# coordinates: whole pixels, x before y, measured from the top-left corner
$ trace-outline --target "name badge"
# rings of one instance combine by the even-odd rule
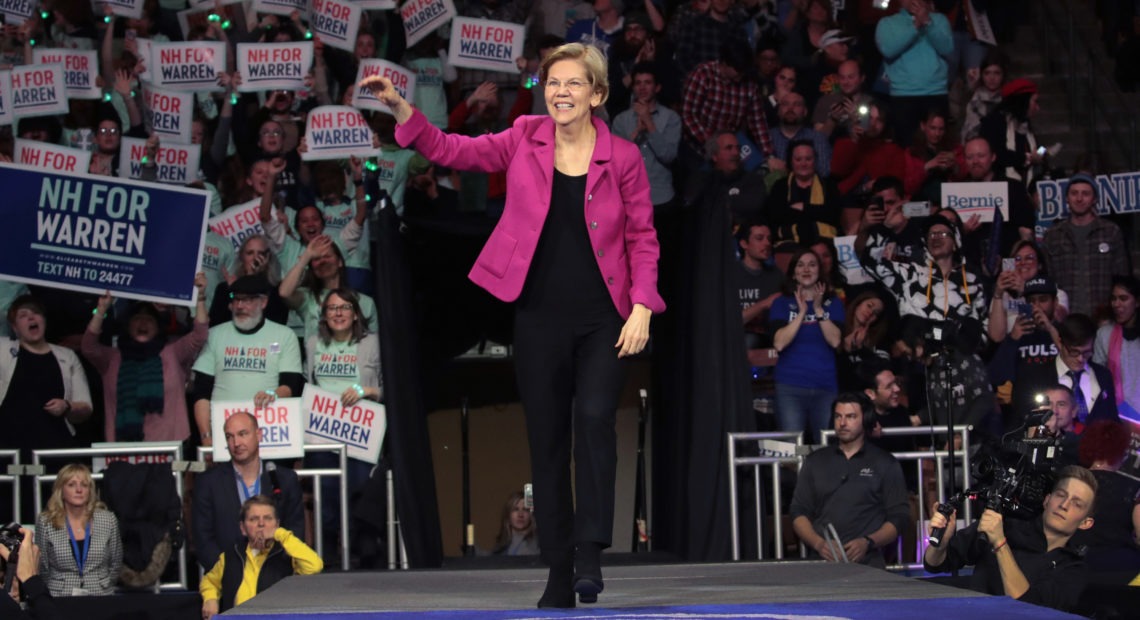
[[[1101,242],[1098,247],[1098,251],[1101,253],[1107,253],[1110,251],[1110,247],[1108,243]]]

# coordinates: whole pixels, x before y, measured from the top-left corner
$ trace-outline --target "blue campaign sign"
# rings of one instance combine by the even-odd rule
[[[0,277],[15,281],[100,294],[109,289],[115,296],[182,305],[195,304],[194,274],[198,271],[209,211],[208,193],[204,191],[77,173],[60,174],[26,166],[0,164],[0,187],[4,187],[5,198],[0,204]]]

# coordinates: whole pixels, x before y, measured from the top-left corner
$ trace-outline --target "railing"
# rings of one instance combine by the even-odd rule
[[[147,455],[169,455],[171,462],[176,491],[179,498],[183,497],[183,488],[182,473],[186,469],[181,443],[168,442],[156,444],[141,442],[130,446],[74,449],[53,449],[33,450],[32,455],[32,466],[28,472],[34,475],[33,497],[36,506],[44,506],[42,495],[44,482],[53,483],[58,475],[54,473],[43,473],[42,459],[91,459],[95,457]],[[159,590],[188,589],[187,556],[186,544],[183,544],[177,554],[179,581],[159,583],[155,588]],[[103,480],[103,472],[92,472],[92,479]]]
[[[321,479],[327,476],[337,476],[339,483],[341,566],[342,570],[350,570],[350,539],[348,523],[347,447],[343,444],[307,444],[303,446],[305,453],[316,452],[336,452],[339,458],[338,468],[299,468],[295,470],[298,478],[313,478],[313,509],[315,525],[314,530],[315,551],[323,557],[324,545],[321,521],[323,500],[322,496]],[[198,460],[204,462],[207,455],[213,452],[212,447],[198,447]]]
[[[10,449],[6,450],[0,450],[0,459],[11,459],[11,463],[3,467],[0,471],[0,484],[11,483],[13,514],[15,520],[19,520],[21,513],[21,479],[24,472],[23,467],[20,462],[20,451],[17,449]],[[0,516],[0,520],[7,518],[6,516]]]
[[[1124,111],[1132,109],[1106,67],[1100,61],[1092,46],[1101,42],[1099,37],[1090,40],[1079,33],[1072,3],[1068,0],[1038,2],[1038,28],[1046,51],[1058,49],[1052,44],[1064,40],[1066,45],[1064,67],[1070,114],[1070,126],[1074,131],[1080,128],[1088,136],[1088,152],[1096,154],[1101,153],[1101,139],[1097,128],[1102,119],[1108,130],[1108,134],[1126,160],[1123,164],[1126,170],[1136,170],[1139,164],[1137,123],[1134,115]],[[1056,62],[1046,62],[1046,71],[1056,76],[1061,71]],[[1090,6],[1082,4],[1078,10],[1091,10]],[[1119,58],[1118,62],[1132,62],[1133,59]],[[1054,3],[1061,14],[1056,14]],[[1110,170],[1097,170],[1105,174]],[[1111,102],[1115,109],[1108,107]]]
[[[737,468],[751,467],[753,471],[757,536],[757,558],[765,558],[763,530],[764,513],[760,483],[760,467],[771,467],[774,541],[776,559],[783,559],[783,512],[780,494],[780,467],[785,464],[794,464],[799,470],[808,447],[803,445],[800,433],[728,433],[730,499],[730,523],[732,538],[733,560],[740,560],[738,489]],[[933,461],[937,493],[940,501],[945,501],[948,493],[944,480],[945,465],[951,455],[946,450],[927,450],[892,453],[900,461],[913,461],[917,470],[917,481],[920,494],[916,527],[916,558],[921,558],[926,546],[924,527],[927,509],[921,493],[925,486],[924,461]],[[796,455],[736,457],[741,444],[758,443],[763,440],[779,440],[796,443]],[[969,467],[969,437],[973,426],[962,425],[953,427],[953,434],[961,438],[962,450],[955,450],[955,462],[961,466],[961,477],[957,478],[965,489],[968,485]],[[883,436],[929,436],[932,431],[927,427],[882,428]],[[888,566],[888,570],[900,570],[921,567],[921,563],[899,564]],[[972,522],[971,507],[966,501],[961,526]],[[820,442],[825,445],[836,434],[832,429],[820,432]],[[896,542],[899,558],[903,558],[903,538],[901,534]],[[801,542],[800,548],[801,556],[806,556],[806,550]]]

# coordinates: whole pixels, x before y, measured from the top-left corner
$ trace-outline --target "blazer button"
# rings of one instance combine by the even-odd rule
[[[614,284],[614,280],[613,277],[608,277],[607,279],[607,283],[608,285],[612,285]]]
[[[590,224],[590,228],[593,229],[597,229],[598,225],[598,222],[594,221],[593,220]]]
[[[604,255],[604,251],[600,249],[597,252],[597,256],[599,257],[603,257]]]
[[[592,194],[589,194],[587,198],[588,201],[592,201]]]

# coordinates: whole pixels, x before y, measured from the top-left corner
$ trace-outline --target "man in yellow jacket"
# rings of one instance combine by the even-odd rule
[[[245,538],[229,550],[224,551],[213,567],[202,579],[199,589],[203,600],[202,619],[209,620],[217,614],[243,603],[287,576],[317,574],[323,569],[323,562],[317,553],[287,529],[278,527],[278,519],[274,502],[264,495],[254,495],[243,503],[240,515],[240,529]]]

